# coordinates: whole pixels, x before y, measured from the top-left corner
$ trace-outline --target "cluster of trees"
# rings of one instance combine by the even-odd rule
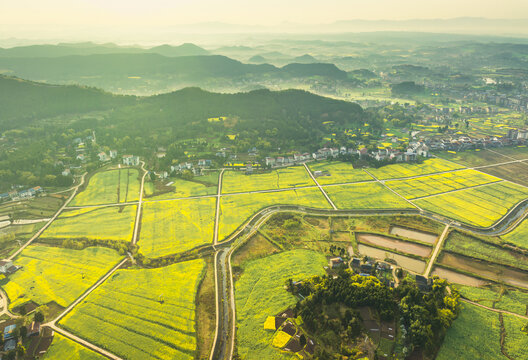
[[[407,353],[411,353],[414,349],[419,348],[424,349],[426,353],[433,354],[437,351],[444,337],[447,330],[458,315],[460,308],[460,296],[458,292],[452,288],[448,291],[448,282],[443,279],[435,278],[430,292],[421,292],[412,278],[404,278],[396,290],[396,295],[400,300],[399,302],[400,322],[402,326],[402,340],[407,349]]]
[[[377,278],[357,275],[348,269],[339,271],[338,277],[322,276],[315,276],[299,283],[288,280],[287,287],[290,292],[302,295],[302,299],[295,306],[296,315],[301,317],[307,330],[327,346],[344,355],[343,349],[362,333],[364,329],[361,317],[355,309],[366,306],[375,311],[382,321],[394,321],[399,322],[402,334],[401,339],[404,355],[408,355],[416,349],[421,349],[431,355],[437,351],[446,332],[458,314],[460,308],[459,295],[454,289],[447,290],[448,284],[446,280],[434,278],[431,292],[420,291],[414,279],[406,277],[396,289],[392,289]]]

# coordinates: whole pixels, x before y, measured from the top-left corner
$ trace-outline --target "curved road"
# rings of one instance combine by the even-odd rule
[[[215,338],[211,353],[210,360],[231,360],[234,348],[236,325],[236,313],[234,297],[234,290],[230,260],[232,254],[246,239],[250,238],[271,215],[281,212],[296,212],[308,215],[337,216],[382,215],[399,215],[404,214],[421,216],[446,224],[445,233],[449,227],[483,235],[496,236],[512,231],[520,222],[528,216],[528,199],[520,202],[507,213],[504,217],[488,228],[480,228],[465,224],[455,222],[451,219],[440,216],[429,212],[416,209],[388,210],[363,210],[359,211],[345,210],[318,209],[289,205],[277,205],[266,208],[253,215],[245,224],[223,242],[214,246],[219,249],[215,261],[215,280],[218,285],[216,297],[217,303],[217,326]],[[490,309],[496,311],[498,309]]]

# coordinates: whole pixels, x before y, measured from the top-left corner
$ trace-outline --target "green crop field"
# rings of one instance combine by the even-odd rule
[[[354,169],[352,165],[353,164],[336,161],[325,161],[319,162],[310,163],[309,167],[312,172],[321,171],[327,176],[320,176],[316,178],[320,185],[365,181],[374,180],[366,172],[361,169]]]
[[[528,359],[528,334],[521,332],[521,328],[526,325],[527,325],[528,321],[511,315],[504,315],[503,321],[506,334],[505,343],[505,349],[509,356],[510,356],[514,359]]]
[[[500,237],[508,242],[528,250],[528,219],[519,224],[520,225],[512,231]]]
[[[225,196],[221,197],[219,227],[219,240],[223,239],[232,233],[250,217],[261,209],[274,205],[297,205],[315,208],[330,208],[329,204],[318,188],[309,188],[307,189],[290,190],[275,192]]]
[[[79,336],[128,360],[165,359],[194,359],[196,348],[195,299],[198,285],[203,273],[205,262],[199,259],[154,269],[133,269],[119,270],[110,278],[92,293],[78,306],[61,320],[60,325]]]
[[[10,299],[10,309],[28,301],[32,300],[39,304],[45,304],[52,301],[56,302],[64,308],[77,298],[117,263],[120,258],[114,249],[92,247],[81,250],[74,250],[44,246],[32,245],[27,248],[15,259],[14,264],[22,266],[22,268],[10,276],[8,281],[3,287]]]
[[[465,167],[443,159],[437,158],[435,159],[429,159],[425,160],[420,164],[412,164],[408,163],[394,164],[381,167],[377,169],[368,169],[372,174],[379,179],[385,180],[388,179],[403,178],[449,171],[460,169]]]
[[[343,185],[331,186],[323,187],[336,206],[340,209],[391,209],[412,208],[412,205],[377,182],[367,183]]]
[[[501,218],[515,205],[528,197],[528,189],[512,183],[506,182],[500,182],[476,188],[467,189],[423,199],[416,200],[415,204],[427,210],[470,224],[483,227],[490,226]]]
[[[140,183],[139,178],[139,174],[137,169],[122,168],[122,169],[109,170],[96,173],[89,180],[87,187],[76,196],[69,205],[75,206],[105,204],[129,201],[137,201],[139,197]]]
[[[401,195],[408,199],[414,199],[420,197],[428,196],[465,188],[500,181],[500,179],[484,173],[474,170],[467,169],[453,172],[438,174],[403,180],[387,181],[386,185],[393,189]]]
[[[142,216],[140,239],[138,243],[141,253],[148,257],[158,257],[185,251],[204,244],[211,243],[213,239],[216,198],[202,198],[200,199],[193,199],[153,202],[145,203]]]
[[[69,339],[63,336],[58,333],[54,333],[53,341],[50,347],[43,357],[39,357],[43,360],[62,360],[66,359],[71,360],[103,360],[107,358],[84,347]]]
[[[239,279],[235,284],[236,289],[235,295],[237,314],[237,339],[238,353],[241,359],[291,359],[292,355],[283,354],[271,346],[271,340],[274,333],[270,331],[264,330],[264,323],[267,317],[275,315],[296,303],[295,297],[282,288],[288,279],[301,280],[313,275],[320,275],[324,274],[323,266],[327,264],[324,254],[303,249],[290,251],[247,262],[242,264],[243,272]]]
[[[503,292],[500,288],[480,287],[478,288],[469,286],[457,285],[457,288],[463,296],[470,300],[477,302],[483,305],[512,312],[517,314],[524,315],[526,314],[528,299],[528,292],[519,290],[509,289]]]
[[[130,241],[132,237],[137,206],[133,206],[97,208],[87,208],[67,211],[61,214],[42,235],[43,238],[56,238],[73,239],[77,238],[100,239],[104,239],[120,241]]]
[[[194,177],[193,181],[188,181],[178,178],[172,178],[170,182],[174,182],[163,192],[156,195],[155,192],[154,185],[150,182],[144,185],[150,184],[150,189],[145,189],[146,194],[149,196],[146,200],[168,199],[189,197],[196,196],[217,194],[218,172],[212,172],[207,176]]]
[[[510,251],[507,249],[495,246],[491,244],[457,231],[452,231],[447,238],[444,247],[445,250],[475,258],[490,261],[504,265],[511,266],[523,269],[528,270],[528,264],[522,256],[518,253]]]
[[[303,166],[294,166],[271,171],[266,173],[246,175],[244,171],[228,171],[224,172],[222,184],[222,193],[226,194],[229,193],[246,192],[250,191],[279,189],[310,185],[315,186],[315,184],[306,170]]]
[[[441,348],[436,358],[438,360],[448,360],[459,359],[462,353],[465,360],[487,360],[508,359],[501,354],[500,341],[500,327],[499,318],[497,313],[468,304],[464,304],[458,318],[453,323],[447,333]]]

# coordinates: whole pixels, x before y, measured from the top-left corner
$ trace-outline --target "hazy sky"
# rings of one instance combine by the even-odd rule
[[[276,24],[286,21],[304,23],[328,23],[340,20],[359,19],[394,19],[472,17],[505,18],[528,18],[528,0],[355,0],[164,0],[0,0],[0,25],[28,24],[35,25],[73,25],[164,26],[215,21],[239,24],[265,25]]]

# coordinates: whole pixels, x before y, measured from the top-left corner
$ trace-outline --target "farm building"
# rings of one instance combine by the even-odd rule
[[[344,263],[343,259],[340,257],[337,257],[329,259],[329,267],[333,269],[336,268],[341,267]]]
[[[10,260],[0,260],[0,273],[5,274],[13,270],[14,266],[12,261]]]

